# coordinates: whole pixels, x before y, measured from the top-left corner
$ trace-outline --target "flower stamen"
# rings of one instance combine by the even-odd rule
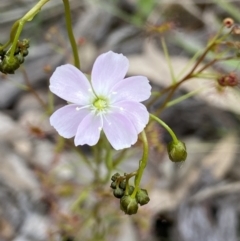
[[[97,98],[93,103],[93,105],[96,109],[98,111],[103,112],[101,111],[106,111],[106,110],[108,107],[108,103],[106,99],[101,98]]]

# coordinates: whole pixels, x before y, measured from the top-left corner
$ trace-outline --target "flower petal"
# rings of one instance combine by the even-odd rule
[[[144,129],[147,124],[149,120],[149,114],[146,108],[143,104],[137,102],[131,101],[122,101],[114,104],[114,107],[116,107],[120,113],[126,117],[131,121],[135,128],[138,134]]]
[[[89,99],[93,98],[93,95],[91,86],[89,82],[85,76],[82,72],[72,65],[68,64],[61,66],[57,68],[53,74],[50,79],[50,85],[49,87],[52,92],[57,95],[61,98],[72,103],[78,104],[81,105],[85,105],[89,103]]]
[[[111,88],[118,82],[124,79],[125,76],[127,72],[129,66],[129,62],[127,58],[121,54],[118,54],[111,51],[108,52],[99,56],[96,60],[93,67],[92,72],[92,84],[93,88],[97,95],[104,95],[108,94]]]
[[[134,76],[125,79],[117,83],[111,90],[111,99],[112,103],[117,102],[123,100],[131,100],[139,102],[143,101],[149,98],[151,94],[151,87],[147,78],[143,76]]]
[[[119,150],[125,148],[127,148],[136,143],[138,136],[137,132],[131,121],[123,115],[119,113],[115,112],[108,114],[104,116],[104,120],[103,129],[107,138],[114,149]]]
[[[77,132],[77,129],[80,123],[85,117],[89,112],[91,110],[85,109],[76,110],[77,106],[78,108],[79,106],[75,104],[70,104],[59,109],[52,114],[50,118],[50,124],[56,129],[59,134],[60,135],[66,138],[70,138],[74,136]]]
[[[86,116],[80,124],[78,128],[76,136],[74,140],[76,146],[78,145],[82,145],[86,144],[91,146],[95,145],[98,141],[100,137],[100,133],[102,129],[102,121],[100,116],[98,115],[96,115],[92,112]]]

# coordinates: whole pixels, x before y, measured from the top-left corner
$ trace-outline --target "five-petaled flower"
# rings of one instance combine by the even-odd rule
[[[117,150],[129,147],[136,143],[139,134],[145,127],[149,119],[149,114],[145,106],[139,102],[143,101],[149,98],[151,93],[151,87],[147,78],[143,76],[136,76],[125,78],[129,65],[128,59],[124,56],[110,51],[99,56],[96,60],[93,67],[90,82],[82,72],[72,65],[68,64],[58,67],[50,78],[50,90],[63,99],[71,103],[53,113],[50,119],[50,123],[58,132],[62,137],[69,138],[75,136],[74,142],[76,146],[87,144],[91,146],[96,144],[100,137],[101,130],[103,130],[107,138],[113,147]]]

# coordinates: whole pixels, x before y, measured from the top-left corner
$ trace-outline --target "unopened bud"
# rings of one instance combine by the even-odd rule
[[[122,198],[124,194],[124,190],[120,189],[121,188],[116,188],[115,190],[114,188],[113,195],[117,198]]]
[[[25,58],[28,54],[29,52],[26,48],[25,51],[24,49],[22,53]]]
[[[137,192],[136,197],[137,201],[141,206],[147,204],[150,200],[149,196],[148,195],[147,190],[143,189],[141,189]]]
[[[115,173],[111,178],[112,181],[116,181],[119,176],[120,178],[120,174],[119,173]]]
[[[138,210],[138,204],[136,199],[131,197],[130,195],[126,195],[122,197],[120,201],[120,205],[121,209],[126,213],[124,214],[133,215],[131,214],[136,214]]]
[[[126,180],[124,180],[120,182],[119,187],[124,190],[126,189]]]
[[[171,161],[176,162],[181,162],[186,160],[187,154],[186,147],[184,142],[179,141],[176,143],[173,141],[172,141],[167,145],[168,153],[169,157]]]
[[[112,182],[110,186],[112,189],[116,189],[116,181]]]
[[[5,56],[2,62],[1,67],[1,71],[6,74],[14,74],[14,71],[19,68],[20,64],[19,59],[15,56],[12,57],[12,58],[8,56]]]
[[[129,187],[128,194],[131,195],[132,194],[134,190],[134,186],[130,185]]]
[[[20,53],[20,48],[18,47],[16,47],[14,54],[15,55],[16,55]]]
[[[20,54],[16,55],[17,59],[18,57],[19,63],[20,64],[24,63],[24,57]]]
[[[21,42],[22,46],[25,48],[29,48],[30,46],[30,40],[28,39],[23,39]]]

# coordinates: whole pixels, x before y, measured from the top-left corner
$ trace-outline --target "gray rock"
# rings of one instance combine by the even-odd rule
[[[44,241],[48,239],[48,232],[49,232],[52,225],[51,226],[50,220],[43,216],[36,214],[30,214],[29,212],[29,214],[26,218],[20,231],[21,235],[21,236],[25,237],[29,240],[40,241]]]

